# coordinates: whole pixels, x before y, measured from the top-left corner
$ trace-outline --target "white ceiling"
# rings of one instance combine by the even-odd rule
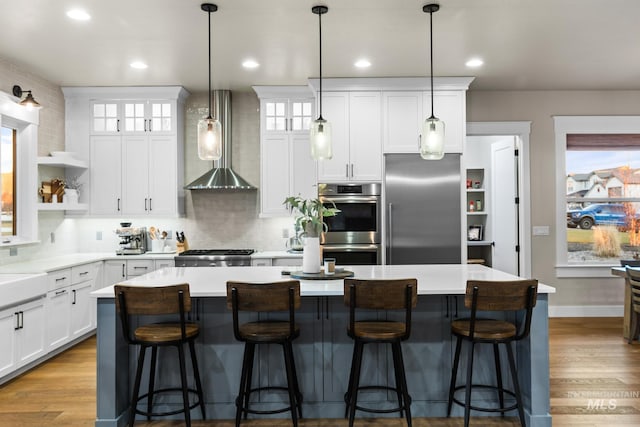
[[[585,90],[640,89],[640,0],[440,0],[441,8],[434,16],[434,76],[477,76],[471,86],[472,90]],[[213,89],[250,90],[250,85],[303,85],[311,77],[318,77],[318,17],[310,12],[313,5],[326,4],[330,11],[323,18],[323,77],[428,76],[428,14],[421,12],[426,0],[213,0],[220,8],[212,18]],[[191,91],[206,91],[208,83],[207,46],[207,13],[201,11],[199,0],[0,0],[0,56],[54,83],[64,86],[91,85],[182,85]],[[85,8],[93,18],[87,22],[71,21],[64,13],[72,7]],[[463,63],[473,56],[483,57],[485,64],[481,69],[468,69]],[[246,70],[241,67],[241,61],[252,57],[262,65],[258,69]],[[360,57],[367,57],[373,65],[364,71],[352,65]],[[128,67],[133,60],[143,60],[150,66],[145,71]]]

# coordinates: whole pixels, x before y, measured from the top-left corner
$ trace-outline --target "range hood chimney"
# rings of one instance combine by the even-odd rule
[[[231,92],[228,90],[215,90],[211,92],[212,100],[212,110],[211,115],[219,120],[221,125],[223,146],[221,159],[213,162],[213,168],[183,188],[189,190],[215,190],[224,191],[255,190],[257,189],[232,170],[232,147],[231,143],[232,137],[231,116]]]

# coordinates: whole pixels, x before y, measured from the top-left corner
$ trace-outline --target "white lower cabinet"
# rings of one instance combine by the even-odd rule
[[[46,329],[47,333],[47,346],[48,350],[53,350],[64,344],[69,340],[70,332],[69,312],[70,300],[70,295],[68,287],[47,292],[47,305],[46,309],[47,319]]]
[[[78,337],[92,330],[94,326],[92,312],[93,314],[93,304],[97,302],[89,296],[94,287],[94,281],[90,280],[72,286],[70,290],[71,294],[71,321],[71,339]]]
[[[33,361],[46,354],[45,337],[45,303],[46,299],[44,295],[32,300],[10,307],[0,312],[0,333],[2,337],[2,349],[0,353],[0,377],[5,375]]]
[[[125,280],[128,278],[142,275],[164,267],[174,267],[174,260],[172,259],[155,260],[151,259],[119,259],[117,260],[106,260],[104,263],[104,277],[103,286],[108,286],[116,284]]]

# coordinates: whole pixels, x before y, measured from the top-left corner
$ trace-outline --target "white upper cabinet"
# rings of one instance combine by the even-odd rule
[[[176,104],[171,99],[165,100],[126,100],[122,101],[110,100],[95,100],[91,102],[91,133],[95,135],[125,133],[159,133],[170,134],[176,132]]]
[[[434,115],[445,123],[445,152],[450,153],[462,153],[466,134],[466,93],[462,91],[436,91],[434,94]],[[424,119],[431,114],[431,96],[430,92],[424,92],[424,98],[423,111]]]
[[[316,163],[310,156],[309,135],[310,124],[314,119],[314,102],[310,90],[306,87],[253,86],[260,100],[261,157],[260,215],[264,217],[281,216],[290,216],[289,210],[283,203],[288,196],[299,196],[309,198],[317,196],[316,181]]]
[[[380,92],[371,91],[361,92],[323,92],[323,117],[331,124],[333,157],[329,160],[318,161],[318,182],[369,181],[380,181],[382,177],[382,151],[380,130],[381,100]]]
[[[382,93],[383,111],[383,145],[385,153],[391,153],[418,152],[419,148],[422,120],[424,120],[423,113],[423,95],[422,91],[391,91]]]
[[[178,216],[183,214],[183,207],[180,201],[184,199],[183,179],[183,137],[184,101],[189,94],[182,87],[77,87],[64,89],[66,113],[66,150],[75,153],[89,164],[89,174],[82,184],[91,193],[81,198],[90,200],[89,213],[95,216],[149,216]]]

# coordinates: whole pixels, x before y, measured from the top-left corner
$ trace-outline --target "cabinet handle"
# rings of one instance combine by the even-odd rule
[[[117,119],[117,120],[116,124],[117,122],[116,131],[119,132],[120,132],[120,119]]]
[[[72,304],[73,305],[77,304],[76,303],[76,290],[72,290],[73,297]]]
[[[154,131],[152,129],[152,120],[150,119],[148,119],[148,126],[149,132],[150,132]]]
[[[149,210],[147,208],[147,200],[149,199],[145,198],[144,201],[145,209],[144,207],[145,211]]]
[[[145,269],[145,270],[149,268],[146,266],[134,266],[134,269]]]
[[[149,198],[149,211],[152,211],[152,198]]]
[[[288,120],[290,120],[290,129],[291,131],[295,130],[293,128],[293,120],[292,118]]]
[[[388,204],[387,227],[388,232],[387,247],[387,260],[389,265],[393,264],[392,263],[392,251],[391,253],[392,238],[393,234],[392,233],[392,203]]]
[[[125,265],[123,262],[122,267],[122,276],[124,279],[125,275]]]
[[[120,203],[121,199],[119,198],[117,198],[117,211],[118,211],[122,210],[120,208]]]
[[[64,294],[68,291],[65,289],[58,291],[55,292],[55,296],[62,295],[60,294]]]
[[[354,174],[354,166],[352,162],[351,164],[351,178],[353,178]]]
[[[19,330],[20,328],[20,312],[15,312],[14,315],[15,315],[16,323],[14,327],[14,330]]]
[[[55,281],[57,282],[66,280],[66,276],[63,277],[59,278],[56,278]]]
[[[90,272],[86,271],[84,272],[79,273],[80,276],[86,275]]]
[[[420,150],[421,146],[421,134],[419,134],[418,137],[418,150]]]
[[[349,165],[347,164],[345,164],[346,168],[346,178],[350,177],[349,176]]]

